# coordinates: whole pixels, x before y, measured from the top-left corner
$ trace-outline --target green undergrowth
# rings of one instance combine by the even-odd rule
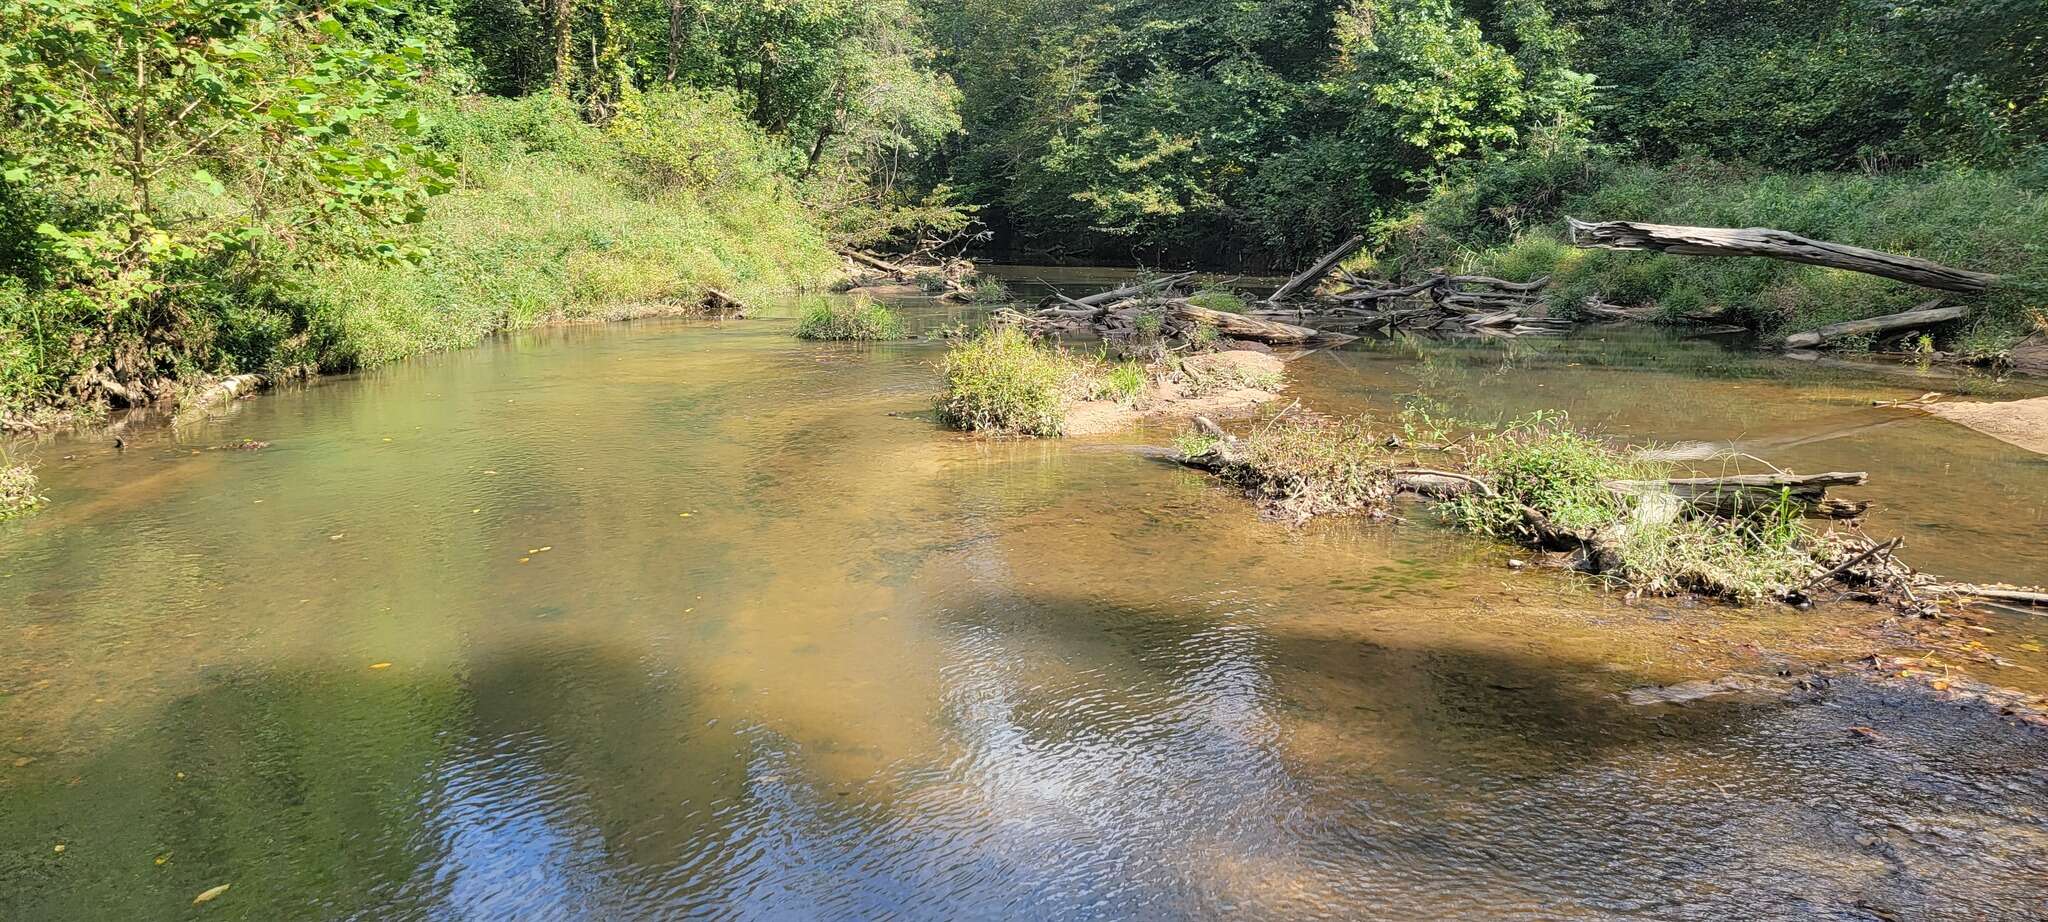
[[[808,305],[800,315],[794,334],[797,338],[811,340],[864,341],[881,341],[901,338],[905,332],[903,322],[894,310],[866,295],[857,294],[845,299],[831,298],[821,299]]]
[[[493,332],[556,322],[691,312],[713,287],[745,300],[823,283],[838,265],[825,240],[773,168],[775,152],[720,96],[647,95],[607,126],[587,125],[559,97],[543,94],[519,100],[467,100],[444,121],[439,138],[463,163],[462,185],[436,200],[421,232],[430,254],[416,265],[352,261],[302,275],[296,281],[311,307],[317,350],[304,358],[326,369],[369,366],[424,352],[467,346]]]
[[[1410,415],[1391,426],[1365,417],[1337,420],[1285,417],[1258,426],[1225,451],[1217,440],[1194,433],[1175,443],[1182,455],[1242,489],[1267,509],[1296,520],[1327,514],[1388,515],[1405,472],[1434,471],[1472,478],[1484,486],[1435,503],[1447,522],[1460,529],[1523,544],[1542,544],[1546,536],[1563,536],[1576,551],[1579,566],[1635,590],[1659,595],[1690,591],[1744,603],[1785,597],[1797,591],[1815,568],[1814,536],[1790,500],[1730,518],[1688,512],[1675,518],[1653,515],[1636,494],[1610,488],[1610,482],[1668,477],[1664,468],[1635,459],[1634,453],[1572,428],[1562,416],[1538,415],[1496,426],[1448,426],[1441,421]],[[1463,429],[1462,438],[1433,442],[1452,428]]]
[[[1926,258],[1953,267],[2002,274],[2007,283],[1981,299],[1950,295],[1950,303],[1977,305],[1971,317],[1935,331],[1941,347],[1980,352],[2002,348],[2024,332],[2030,314],[2048,303],[2048,191],[2039,172],[1930,167],[1897,173],[1775,173],[1739,166],[1691,161],[1661,167],[1630,165],[1568,152],[1491,164],[1439,185],[1428,199],[1402,219],[1382,225],[1376,269],[1416,273],[1437,267],[1522,281],[1550,275],[1548,297],[1552,310],[1569,316],[1588,296],[1630,306],[1654,306],[1657,316],[1676,322],[1736,323],[1773,334],[1910,309],[1939,293],[1867,275],[1760,258],[1686,256],[1573,248],[1566,239],[1564,217],[1723,227],[1771,227],[1819,239]]]
[[[427,200],[424,216],[387,249],[368,253],[301,245],[290,265],[263,259],[284,247],[249,248],[230,263],[183,267],[150,330],[106,330],[106,311],[95,295],[75,285],[38,285],[42,264],[56,258],[30,235],[9,236],[14,225],[76,205],[55,197],[16,201],[24,192],[1,184],[0,265],[17,273],[0,279],[0,416],[27,418],[56,405],[82,416],[107,398],[90,384],[94,369],[119,368],[126,376],[188,378],[247,372],[345,371],[472,344],[491,333],[548,323],[694,312],[712,287],[745,300],[826,283],[840,270],[826,238],[777,168],[785,154],[722,95],[665,92],[633,97],[607,125],[590,124],[561,96],[545,93],[519,100],[472,98],[439,103],[422,140],[457,165],[450,190]],[[236,211],[236,186],[217,202],[168,175],[165,194],[203,211]]]
[[[939,403],[940,416],[947,424],[962,430],[1028,436],[1056,436],[1063,433],[1066,407],[1075,381],[1084,375],[1084,363],[1063,349],[1041,345],[1013,328],[998,326],[950,348],[942,364],[944,384]]]

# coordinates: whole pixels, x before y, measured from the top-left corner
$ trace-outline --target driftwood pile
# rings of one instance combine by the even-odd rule
[[[1240,313],[1212,310],[1190,302],[1187,287],[1196,274],[1185,272],[1137,282],[1085,297],[1049,296],[1032,312],[998,311],[996,319],[1044,336],[1089,331],[1112,342],[1144,335],[1149,315],[1157,319],[1163,337],[1194,342],[1204,327],[1223,339],[1273,346],[1331,345],[1349,341],[1366,331],[1429,330],[1453,335],[1508,336],[1563,333],[1572,322],[1547,316],[1542,293],[1548,278],[1519,283],[1481,276],[1440,274],[1409,284],[1359,278],[1337,267],[1364,239],[1355,236],[1279,286],[1272,294]],[[1345,282],[1340,290],[1324,291],[1324,281],[1334,272]]]
[[[1357,277],[1337,266],[1364,241],[1355,236],[1276,289],[1273,294],[1247,312],[1250,316],[1334,331],[1434,331],[1451,335],[1504,336],[1558,334],[1570,329],[1571,321],[1548,316],[1542,293],[1550,279],[1516,282],[1483,276],[1436,274],[1419,281],[1406,283]],[[1341,291],[1321,292],[1322,281],[1334,272],[1345,283]]]
[[[902,257],[886,258],[855,249],[847,249],[841,252],[848,289],[888,285],[914,285],[944,300],[964,302],[973,300],[973,291],[966,283],[976,275],[973,263],[965,258],[940,256],[924,250]]]
[[[1174,342],[1190,345],[1212,343],[1219,348],[1243,348],[1249,343],[1269,348],[1337,345],[1357,337],[1242,314],[1205,308],[1190,302],[1185,286],[1195,275],[1189,272],[1140,281],[1078,299],[1054,294],[1029,313],[1002,308],[994,313],[993,321],[1018,326],[1035,335],[1048,336],[1089,333],[1113,343]]]

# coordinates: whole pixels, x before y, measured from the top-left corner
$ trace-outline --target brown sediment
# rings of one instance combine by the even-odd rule
[[[2039,454],[2048,455],[2048,396],[2021,400],[1997,402],[1969,402],[1961,401],[1918,404],[1928,413],[1999,440]]]
[[[1280,398],[1278,391],[1284,376],[1284,361],[1270,354],[1249,350],[1232,350],[1173,359],[1148,367],[1148,386],[1136,399],[1128,403],[1106,400],[1090,400],[1077,403],[1068,410],[1065,432],[1069,435],[1099,434],[1127,428],[1144,419],[1185,419],[1197,417],[1235,418],[1247,415]]]

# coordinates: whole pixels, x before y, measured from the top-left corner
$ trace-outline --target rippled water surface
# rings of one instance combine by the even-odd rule
[[[0,532],[0,919],[542,919],[670,917],[2037,918],[2048,914],[2048,739],[1982,714],[1844,680],[1791,702],[1642,709],[1617,696],[1630,687],[1783,666],[1778,648],[1846,659],[1875,649],[1869,613],[1631,605],[1552,573],[1507,571],[1505,549],[1431,528],[1332,522],[1296,529],[1256,519],[1235,496],[1139,452],[1167,430],[1074,442],[983,443],[941,431],[927,419],[937,347],[803,344],[774,318],[727,324],[643,323],[557,330],[251,400],[198,425],[37,446],[53,508]],[[1869,401],[1944,388],[1894,375],[1755,359],[1704,343],[1592,337],[1509,347],[1374,343],[1297,363],[1298,395],[1322,409],[1390,408],[1421,393],[1470,416],[1553,408],[1645,440],[1732,446],[1793,467],[1871,469],[1876,529],[1908,535],[1920,565],[1971,578],[2048,579],[2042,460],[1936,421],[1877,414]],[[2039,683],[2041,622],[1996,621],[2014,684]],[[272,443],[254,453],[217,448],[247,437]],[[921,325],[972,318],[933,307]]]

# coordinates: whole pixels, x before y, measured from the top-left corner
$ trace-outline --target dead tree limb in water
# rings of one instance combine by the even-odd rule
[[[1782,345],[1789,349],[1813,348],[1842,337],[1860,334],[1883,334],[1915,329],[1961,318],[1967,313],[1963,307],[1940,307],[1941,299],[1937,298],[1908,311],[1825,326],[1808,331],[1791,334],[1784,339]]]
[[[1144,280],[1081,298],[1068,298],[1058,295],[1050,296],[1041,302],[1042,306],[1063,302],[1088,307],[1098,307],[1124,299],[1145,294],[1156,289],[1164,291],[1193,278],[1196,272],[1184,272],[1152,279]]]
[[[1707,228],[1622,221],[1588,222],[1568,217],[1571,244],[1579,247],[1668,252],[1681,255],[1726,256],[1756,256],[1858,272],[1931,288],[1971,294],[1981,294],[1999,282],[1998,275],[1951,268],[1918,258],[1812,239],[1780,230],[1765,228]]]
[[[1284,301],[1305,288],[1312,288],[1344,258],[1359,247],[1364,241],[1363,235],[1355,235],[1327,254],[1307,269],[1291,278],[1271,295],[1267,300],[1275,303]]]

